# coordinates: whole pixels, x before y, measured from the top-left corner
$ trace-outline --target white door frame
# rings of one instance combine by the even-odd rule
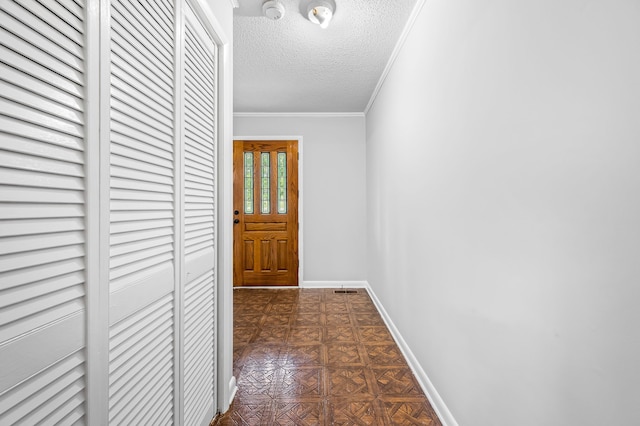
[[[212,37],[218,49],[218,134],[217,165],[218,169],[217,228],[217,257],[216,261],[217,297],[217,351],[217,381],[218,409],[222,412],[227,411],[236,393],[236,380],[233,374],[233,296],[232,273],[233,269],[232,256],[233,243],[232,212],[233,152],[233,139],[232,135],[233,121],[233,89],[232,46],[229,38],[224,32],[222,27],[205,0],[189,0],[194,10]]]

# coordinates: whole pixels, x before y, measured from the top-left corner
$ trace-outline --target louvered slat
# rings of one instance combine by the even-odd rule
[[[3,360],[0,377],[0,424],[84,424],[85,383],[84,334],[82,324],[85,306],[85,179],[84,160],[85,138],[84,91],[84,2],[76,3],[72,13],[55,1],[16,0],[0,2],[0,149],[0,356]],[[49,341],[57,341],[56,347],[43,350]],[[59,333],[63,327],[70,332],[63,338]]]
[[[35,0],[17,0],[16,2],[29,11],[34,14],[43,17],[46,22],[55,23],[55,28],[56,32],[49,31],[45,28],[41,26],[37,29],[47,31],[45,34],[54,41],[58,41],[57,33],[63,34],[66,38],[80,46],[84,45],[83,29],[82,18],[71,13],[54,1],[45,2],[46,7]]]
[[[18,385],[10,392],[0,396],[0,409],[2,424],[35,424],[39,421],[45,421],[70,415],[78,420],[84,416],[83,398],[84,386],[84,365],[85,361],[83,351],[79,351],[74,353],[32,376]],[[33,410],[33,406],[38,406],[38,410]],[[67,407],[65,403],[70,403]]]

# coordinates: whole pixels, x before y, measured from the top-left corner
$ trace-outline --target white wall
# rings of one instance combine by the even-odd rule
[[[365,126],[364,117],[285,117],[281,116],[259,117],[248,117],[236,116],[234,120],[234,136],[303,136],[302,166],[303,174],[302,193],[303,203],[303,281],[359,281],[365,279],[366,263],[365,140]]]
[[[233,34],[233,0],[199,0],[203,3],[205,3],[208,5],[221,27],[224,31],[227,37],[231,38]]]
[[[431,0],[426,3],[374,105],[367,115],[368,280],[460,425],[487,426],[640,424],[640,345],[638,301],[640,297],[640,118],[640,8],[637,1],[540,0],[535,2],[450,0]]]

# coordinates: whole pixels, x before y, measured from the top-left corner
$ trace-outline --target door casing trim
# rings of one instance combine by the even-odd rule
[[[298,187],[299,191],[298,198],[298,222],[299,226],[298,233],[298,287],[301,287],[303,281],[304,259],[303,218],[303,195],[304,191],[303,176],[303,136],[299,135],[291,135],[287,136],[279,135],[265,135],[257,136],[234,136],[232,141],[240,140],[244,140],[248,141],[257,140],[268,142],[273,141],[294,140],[298,142]],[[231,252],[230,257],[232,260],[232,268],[233,266],[233,252]],[[233,191],[233,180],[231,183],[231,191]]]

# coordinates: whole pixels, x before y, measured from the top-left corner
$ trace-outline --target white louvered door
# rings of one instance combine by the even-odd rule
[[[208,425],[217,408],[217,267],[217,127],[218,67],[216,45],[187,0],[0,0],[0,425],[80,424],[139,425]]]
[[[86,261],[85,222],[87,210],[85,168],[85,107],[86,81],[84,57],[85,14],[83,1],[1,0],[0,5],[0,425],[85,424],[86,351],[85,325]]]
[[[174,8],[171,0],[112,0],[111,5],[111,186],[110,269],[109,421],[112,425],[172,424],[174,412],[174,305],[175,267],[174,245],[175,241],[174,100]]]
[[[215,46],[207,32],[190,7],[185,7],[184,69],[184,144],[184,247],[186,279],[184,301],[184,411],[185,425],[207,425],[212,417],[216,399],[216,293],[215,257],[216,253],[216,162],[217,58]]]

